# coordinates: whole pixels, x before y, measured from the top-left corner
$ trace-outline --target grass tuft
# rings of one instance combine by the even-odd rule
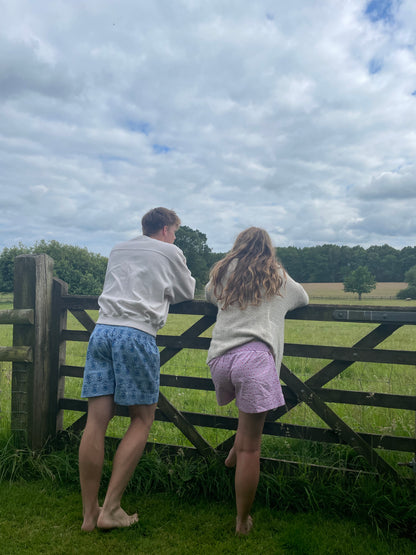
[[[323,475],[314,473],[306,466],[288,475],[283,469],[262,471],[256,498],[256,506],[295,514],[302,513],[314,513],[334,515],[367,523],[378,533],[394,532],[416,542],[416,491],[413,483],[397,483],[380,477],[363,474],[353,478],[334,472]],[[222,459],[206,459],[196,456],[187,456],[183,453],[167,456],[155,450],[144,454],[127,488],[126,495],[143,496],[169,493],[179,500],[190,502],[203,499],[215,503],[229,503],[234,497],[234,472],[224,466]],[[15,483],[20,480],[33,481],[41,478],[62,487],[78,488],[78,437],[73,435],[61,450],[56,450],[56,445],[47,447],[38,453],[27,449],[17,449],[10,438],[0,438],[0,482]],[[103,486],[110,478],[113,446],[107,454],[103,475]]]

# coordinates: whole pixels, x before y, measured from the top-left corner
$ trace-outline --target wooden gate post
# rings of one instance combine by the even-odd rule
[[[13,325],[13,346],[29,345],[32,350],[32,362],[12,363],[12,387],[11,430],[17,442],[21,444],[26,444],[33,449],[41,448],[51,433],[49,416],[50,410],[50,333],[52,302],[53,260],[46,254],[38,255],[21,255],[15,258],[14,277],[14,309],[34,308],[34,325]]]
[[[65,377],[61,375],[60,371],[61,365],[65,364],[66,354],[66,342],[61,340],[62,331],[67,327],[67,310],[62,308],[60,301],[62,296],[68,294],[68,284],[59,279],[54,278],[52,292],[52,313],[50,343],[51,367],[50,382],[50,403],[49,418],[50,432],[53,436],[59,431],[63,429],[63,421],[64,411],[59,408],[59,400],[64,397],[65,385]]]

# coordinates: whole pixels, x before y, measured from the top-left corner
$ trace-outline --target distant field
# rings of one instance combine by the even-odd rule
[[[307,283],[303,284],[311,299],[319,299],[321,298],[328,299],[332,298],[337,299],[358,299],[358,295],[353,293],[345,293],[343,289],[343,283]],[[363,300],[374,298],[394,299],[399,290],[407,288],[407,283],[391,282],[385,282],[381,283],[378,283],[375,289],[370,293],[361,295]]]

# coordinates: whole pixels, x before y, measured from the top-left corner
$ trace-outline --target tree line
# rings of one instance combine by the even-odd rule
[[[405,282],[405,273],[416,264],[416,246],[408,247],[398,250],[386,244],[381,246],[371,246],[366,249],[360,246],[349,247],[326,244],[326,245],[302,248],[290,247],[280,247],[276,249],[278,257],[287,270],[294,279],[302,283],[308,283],[344,282],[346,276],[359,267],[367,267],[377,282]]]
[[[366,249],[360,246],[349,247],[328,244],[326,245],[302,248],[292,247],[276,247],[277,256],[290,275],[297,281],[303,283],[344,282],[347,276],[361,267],[366,267],[376,282],[406,282],[406,273],[416,265],[416,247],[408,247],[398,250],[388,245],[372,246]],[[13,292],[13,279],[14,257],[23,254],[47,254],[54,259],[55,275],[69,284],[70,294],[99,294],[103,284],[107,262],[107,258],[99,254],[92,253],[85,248],[62,244],[56,241],[45,242],[43,240],[30,247],[21,244],[10,248],[5,248],[0,255],[0,292]],[[207,236],[198,230],[194,230],[187,226],[181,226],[177,233],[176,245],[183,250],[189,267],[196,280],[197,291],[201,291],[208,280],[210,269],[215,262],[223,257],[225,253],[214,253],[207,243]]]

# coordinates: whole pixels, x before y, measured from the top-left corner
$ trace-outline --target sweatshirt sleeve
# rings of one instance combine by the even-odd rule
[[[185,257],[182,251],[177,247],[177,256],[175,257],[174,264],[175,279],[169,292],[170,302],[172,304],[176,304],[185,301],[191,300],[194,298],[195,288],[195,280],[192,276],[190,271],[187,266]]]
[[[287,309],[288,311],[305,306],[309,304],[309,297],[302,285],[295,281],[287,274],[287,279],[286,286],[288,294],[288,305]]]
[[[206,301],[217,306],[218,306],[218,303],[216,298],[214,294],[212,283],[210,280],[206,285],[205,288],[205,297]]]

